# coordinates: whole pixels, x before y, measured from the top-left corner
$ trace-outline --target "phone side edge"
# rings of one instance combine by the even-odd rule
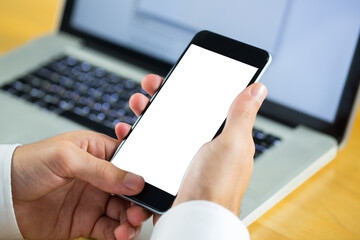
[[[255,82],[259,82],[263,75],[266,71],[270,65],[272,61],[272,56],[268,51],[264,50],[262,51],[265,51],[267,53],[268,57],[268,59],[265,65],[256,79]]]

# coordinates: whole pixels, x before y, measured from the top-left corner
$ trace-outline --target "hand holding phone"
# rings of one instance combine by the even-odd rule
[[[239,214],[241,201],[249,183],[253,168],[255,148],[252,136],[252,130],[255,120],[256,115],[267,93],[265,86],[260,83],[254,83],[243,91],[234,101],[229,110],[225,126],[222,132],[216,138],[202,146],[192,161],[185,176],[178,194],[174,202],[173,206],[191,200],[206,200],[218,203],[237,215]]]
[[[253,167],[254,145],[252,138],[252,130],[257,112],[267,93],[265,86],[259,83],[254,83],[244,90],[233,102],[228,113],[227,122],[223,131],[219,136],[210,142],[203,145],[192,161],[184,178],[178,194],[173,204],[173,206],[192,200],[208,200],[219,204],[233,212],[236,216],[239,212],[241,201],[249,182]],[[142,80],[142,88],[152,96],[160,86],[162,81],[161,77],[154,75],[148,75]],[[149,102],[149,98],[139,93],[132,96],[130,100],[130,106],[137,116],[141,115],[142,111]],[[158,221],[159,215],[154,215],[154,222]]]
[[[112,160],[116,166],[143,176],[147,182],[142,193],[136,196],[122,196],[155,212],[162,213],[170,207],[177,193],[184,175],[189,164],[202,144],[209,141],[223,130],[218,128],[224,120],[229,106],[237,94],[244,89],[247,85],[256,81],[263,71],[270,59],[268,53],[264,51],[209,32],[202,32],[196,35],[178,62],[165,80],[161,88],[155,95],[146,111],[135,124],[127,139],[123,141]]]

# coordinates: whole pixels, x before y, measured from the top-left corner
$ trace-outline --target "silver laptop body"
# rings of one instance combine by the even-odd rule
[[[247,7],[252,14],[264,15],[265,20],[272,16],[272,23],[278,27],[270,33],[248,32],[244,39],[224,28],[223,33],[221,26],[213,25],[203,27],[261,47],[268,47],[273,56],[273,64],[263,78],[264,82],[269,88],[269,97],[256,121],[255,127],[280,138],[281,142],[255,159],[254,170],[250,184],[242,202],[240,217],[246,225],[250,224],[335,157],[338,150],[344,146],[350,132],[358,105],[360,69],[360,49],[359,40],[360,18],[355,16],[360,8],[358,1],[337,1],[338,3],[303,1],[275,1],[273,8],[277,16],[268,13],[268,4],[263,0],[261,4],[248,1],[239,1],[239,7]],[[181,4],[188,6],[205,4],[205,1],[180,1],[173,6],[169,5],[168,1],[153,1],[155,5],[161,2],[161,8],[154,7],[145,1],[80,1],[68,1],[64,7],[61,29],[55,33],[38,38],[13,51],[7,53],[0,58],[0,87],[8,84],[27,73],[42,66],[60,55],[71,55],[112,72],[140,82],[143,76],[152,72],[164,75],[194,32],[200,29],[204,19],[200,19],[189,27],[190,22],[177,18],[176,5]],[[278,67],[277,59],[284,58],[286,62],[295,61],[299,68],[303,67],[297,59],[302,53],[293,52],[292,58],[283,57],[282,46],[293,43],[295,45],[286,49],[300,48],[304,52],[303,46],[287,39],[294,29],[305,35],[308,25],[301,26],[294,20],[301,11],[312,8],[318,11],[307,15],[308,20],[320,25],[320,29],[325,29],[330,26],[341,30],[348,20],[341,16],[351,16],[352,27],[343,33],[349,35],[351,46],[344,50],[348,62],[342,79],[337,79],[342,87],[337,91],[338,99],[331,118],[318,115],[300,108],[301,103],[316,105],[318,100],[311,100],[311,93],[299,94],[300,105],[296,106],[296,101],[281,97],[295,95],[301,90],[298,83],[290,78],[275,79],[271,76],[289,75],[294,66]],[[23,100],[4,91],[0,91],[0,143],[20,143],[25,144],[37,141],[65,132],[88,128]],[[150,34],[163,34],[156,31],[156,27],[164,29],[171,27],[175,29],[172,33],[176,38],[171,40],[176,49],[165,51],[161,49],[151,55],[149,49],[137,49],[111,36],[94,32],[94,28],[100,28],[95,24],[105,24],[100,22],[91,22],[89,18],[97,8],[99,13],[122,14],[121,8],[131,12],[133,18],[142,18],[137,22],[132,23],[134,28],[138,27],[143,32],[146,27]],[[306,42],[305,46],[312,46],[311,53],[318,45],[321,51],[314,53],[320,59],[336,62],[336,56],[342,52],[338,49],[327,49],[331,54],[327,54],[317,41],[313,46],[311,37],[307,36],[299,42]],[[325,17],[338,11],[346,11],[335,15],[333,22],[322,22],[316,16],[322,8],[329,12]],[[321,75],[314,73],[315,78],[303,78],[303,89],[319,86],[313,83],[319,80]],[[146,224],[139,239],[148,239],[152,229],[152,224],[150,219]],[[330,91],[336,84],[330,81],[327,86],[316,91]],[[140,37],[142,33],[132,31],[134,41],[144,41]],[[263,34],[268,34],[269,42],[256,41]],[[333,33],[331,29],[313,37],[320,38]],[[177,38],[187,39],[179,46]],[[115,27],[114,20],[103,20]],[[167,53],[172,57],[161,56]],[[341,10],[337,9],[338,5],[342,5]],[[240,27],[247,27],[240,22]],[[292,101],[294,106],[286,103]],[[248,21],[248,24],[259,24]],[[88,29],[84,27],[89,22]],[[280,74],[275,73],[279,68]],[[111,10],[112,6],[118,10]],[[333,25],[336,21],[339,26]],[[152,25],[147,28],[146,24]]]

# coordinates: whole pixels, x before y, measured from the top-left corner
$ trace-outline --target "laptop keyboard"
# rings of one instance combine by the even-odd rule
[[[53,112],[87,127],[106,134],[115,138],[114,128],[117,123],[121,122],[125,122],[131,125],[138,119],[130,108],[128,103],[130,96],[137,92],[141,92],[149,97],[138,82],[122,76],[109,72],[86,61],[81,61],[72,56],[62,56],[52,61],[48,64],[8,84],[1,87],[1,89],[11,94],[33,103],[39,107]],[[254,128],[253,135],[256,149],[255,158],[262,154],[271,147],[276,145],[280,142],[280,138],[263,132]]]
[[[278,137],[268,133],[266,133],[258,129],[254,128],[253,129],[252,133],[255,146],[255,154],[254,158],[256,158],[263,154],[265,152],[272,147],[277,145],[280,143],[281,139]]]

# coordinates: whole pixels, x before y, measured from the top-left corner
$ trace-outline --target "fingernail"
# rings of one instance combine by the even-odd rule
[[[251,94],[261,105],[266,96],[266,87],[262,84],[254,84],[254,85],[251,90]]]
[[[131,228],[129,228],[129,239],[133,239],[134,238],[136,233],[135,229]]]
[[[133,190],[138,190],[142,188],[144,184],[144,179],[142,177],[132,173],[127,173],[125,177],[124,178],[124,184],[128,189]]]

